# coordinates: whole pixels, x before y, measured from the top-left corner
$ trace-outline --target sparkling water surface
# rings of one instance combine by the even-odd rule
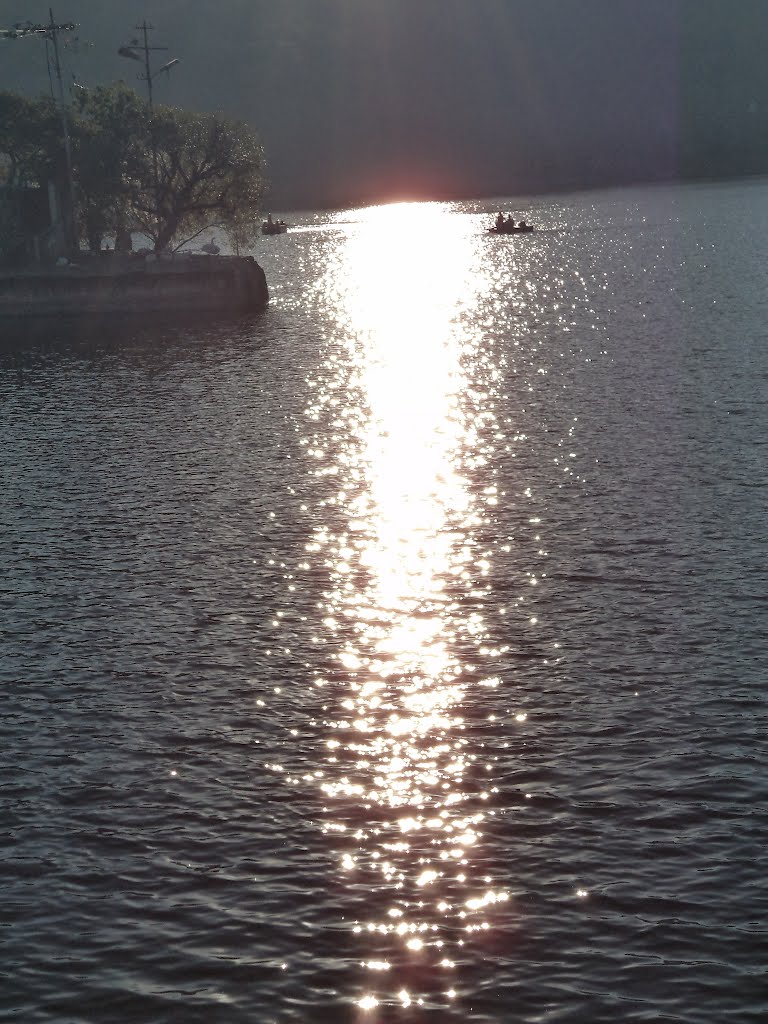
[[[1,327],[0,680],[2,684],[0,1018],[29,1024],[407,1022],[567,1024],[768,1020],[765,924],[768,915],[766,781],[768,346],[768,184],[760,183],[652,188],[495,202],[408,204],[284,216],[296,227],[257,246],[273,294],[269,311],[251,320]],[[499,206],[538,225],[533,235],[502,238],[485,232]]]

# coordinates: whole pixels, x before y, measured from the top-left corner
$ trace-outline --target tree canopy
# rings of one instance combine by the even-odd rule
[[[64,156],[60,119],[53,100],[46,98],[33,100],[11,92],[0,92],[0,153],[3,157],[4,179],[6,186],[13,188],[23,188],[57,176],[63,172]]]
[[[146,107],[134,91],[120,84],[110,87],[99,87],[89,90],[78,90],[72,119],[73,169],[76,181],[81,231],[92,248],[98,248],[102,237],[107,234],[120,235],[135,219],[131,213],[135,188],[133,182],[137,169],[142,163],[148,130]]]
[[[158,251],[175,249],[208,230],[218,229],[240,245],[250,240],[256,233],[263,188],[263,149],[251,125],[217,114],[201,114],[159,105],[152,112],[136,92],[120,83],[77,92],[75,103],[68,110],[77,205],[76,218],[79,237],[95,248],[106,234],[123,239],[130,230],[143,233]],[[53,179],[61,182],[64,172],[61,129],[54,103],[48,99],[29,100],[12,93],[0,93],[0,154],[4,155],[7,185],[21,188]]]
[[[215,115],[197,114],[161,106],[149,127],[157,163],[157,187],[145,173],[133,207],[143,231],[155,240],[157,248],[162,249],[199,234],[214,226],[219,227],[241,240],[250,226],[255,230],[263,186],[261,171],[263,160],[262,149],[256,136],[246,124]]]

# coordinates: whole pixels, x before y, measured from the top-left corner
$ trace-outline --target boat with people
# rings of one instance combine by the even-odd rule
[[[262,225],[262,234],[267,235],[275,235],[287,232],[289,225],[282,220],[273,221],[271,214],[269,214],[266,221]]]
[[[526,220],[520,220],[517,224],[510,214],[505,217],[503,213],[499,211],[493,226],[487,229],[489,233],[498,234],[508,234],[529,233],[534,230],[533,225],[527,224]]]
[[[493,227],[487,229],[488,233],[497,234],[506,234],[529,233],[534,231],[533,225],[523,224],[525,225],[516,225],[511,228],[503,228],[501,229]]]

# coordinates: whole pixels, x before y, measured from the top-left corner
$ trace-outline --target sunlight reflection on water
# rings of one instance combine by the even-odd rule
[[[526,239],[485,236],[478,202],[431,208],[396,211],[297,214],[306,229],[259,243],[273,299],[263,317],[214,325],[55,325],[0,344],[5,500],[1,503],[4,724],[4,901],[8,908],[1,1004],[9,1018],[48,1024],[95,1017],[124,1024],[470,1024],[768,1020],[764,971],[754,955],[768,910],[762,855],[768,840],[761,752],[766,732],[765,466],[768,292],[760,242],[768,211],[767,185],[734,183],[543,199],[524,211],[538,226]],[[459,860],[449,839],[473,831]]]
[[[497,686],[494,678],[477,679],[456,646],[459,639],[481,640],[485,626],[478,613],[464,613],[461,602],[473,592],[484,562],[475,537],[480,515],[478,499],[469,486],[465,470],[478,456],[475,426],[463,397],[469,386],[478,387],[474,357],[478,341],[463,325],[461,312],[471,306],[481,285],[477,223],[449,216],[442,204],[402,204],[365,210],[350,224],[326,285],[329,299],[340,313],[333,393],[318,395],[311,417],[322,407],[337,407],[339,427],[330,459],[341,486],[335,500],[344,525],[336,537],[325,521],[318,526],[312,547],[324,550],[333,585],[327,596],[325,625],[337,636],[344,694],[328,727],[328,769],[322,788],[327,800],[327,832],[340,834],[340,869],[348,883],[368,893],[367,915],[353,922],[365,971],[357,1005],[371,1011],[381,1002],[405,1006],[441,996],[449,1002],[455,997],[451,971],[469,933],[489,929],[491,905],[508,897],[487,876],[478,877],[475,861],[489,794],[487,780],[478,780],[477,752],[465,736],[465,700],[469,686]],[[434,257],[426,266],[408,242],[412,232],[432,238]]]

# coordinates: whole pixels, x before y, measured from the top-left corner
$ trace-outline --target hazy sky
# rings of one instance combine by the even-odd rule
[[[79,45],[65,53],[66,72],[88,85],[122,78],[133,85],[139,66],[117,56],[117,47],[135,35],[134,27],[145,15],[156,27],[152,41],[170,48],[156,59],[181,58],[170,79],[156,81],[157,99],[203,110],[221,110],[254,123],[266,147],[274,204],[340,203],[397,196],[485,195],[694,175],[768,172],[768,0],[427,0],[119,0],[61,0],[53,10],[58,21],[78,21]],[[48,90],[44,43],[29,39],[0,42],[0,89]],[[25,19],[47,20],[49,0],[0,0],[0,28]]]

